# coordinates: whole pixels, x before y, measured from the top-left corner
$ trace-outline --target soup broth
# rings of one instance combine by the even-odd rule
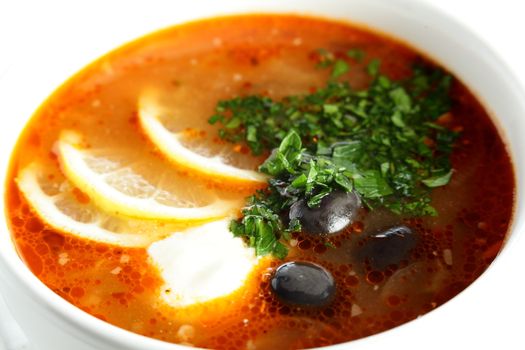
[[[512,165],[506,148],[487,112],[467,87],[454,77],[450,89],[451,111],[439,119],[446,128],[459,132],[450,157],[453,173],[448,185],[433,189],[431,197],[437,216],[414,216],[396,214],[387,208],[363,206],[356,220],[337,235],[317,236],[294,231],[286,244],[289,252],[283,260],[271,255],[259,258],[240,288],[219,297],[184,305],[167,303],[159,294],[171,292],[164,287],[164,278],[148,253],[148,245],[128,246],[86,239],[49,224],[20,189],[21,171],[37,161],[49,186],[43,191],[50,196],[68,190],[80,204],[93,206],[97,210],[99,203],[89,192],[73,186],[64,189],[66,169],[57,155],[57,142],[66,129],[81,135],[82,148],[110,153],[115,157],[132,159],[134,166],[152,176],[170,169],[172,182],[188,178],[185,190],[204,202],[205,193],[212,192],[221,198],[238,203],[237,213],[245,198],[255,191],[254,186],[207,175],[168,159],[147,135],[139,121],[138,102],[146,91],[156,91],[166,110],[176,113],[177,119],[165,119],[170,131],[191,134],[196,132],[210,138],[216,146],[225,143],[218,138],[219,125],[207,123],[218,101],[248,95],[264,96],[277,101],[287,96],[309,94],[324,86],[334,72],[319,66],[321,51],[348,62],[349,68],[338,80],[349,82],[354,89],[364,89],[372,82],[367,70],[372,59],[381,60],[380,72],[394,82],[411,76],[414,63],[438,67],[421,53],[391,38],[344,23],[296,16],[252,15],[211,19],[173,27],[137,40],[104,56],[72,77],[43,104],[28,123],[13,153],[6,195],[8,221],[20,256],[35,275],[53,291],[79,308],[102,320],[136,333],[170,342],[217,349],[284,349],[316,347],[349,341],[381,332],[412,320],[440,306],[468,286],[487,268],[502,247],[512,216],[515,188]],[[313,262],[331,273],[336,287],[333,299],[321,307],[300,306],[283,301],[270,286],[277,269],[283,262]],[[403,258],[393,263],[362,258],[368,237],[393,227],[407,227],[415,237],[409,248],[393,247]],[[120,219],[131,227],[146,227],[138,232],[164,239],[168,233],[202,225],[204,220],[193,221],[129,218]],[[246,168],[253,170],[268,156],[268,151],[253,157],[242,143],[237,148]],[[358,60],[345,55],[350,49],[365,53]],[[195,261],[206,258],[195,253]]]

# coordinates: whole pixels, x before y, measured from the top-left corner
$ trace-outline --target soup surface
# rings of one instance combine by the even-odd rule
[[[245,198],[262,186],[234,177],[215,176],[207,170],[169,158],[143,122],[143,100],[156,102],[164,112],[163,122],[169,132],[184,135],[182,144],[205,156],[207,147],[221,152],[232,144],[219,138],[220,123],[209,124],[218,101],[252,95],[278,101],[287,96],[312,94],[332,80],[348,82],[354,89],[367,89],[376,73],[370,72],[371,62],[380,60],[380,74],[396,82],[412,75],[414,63],[439,68],[418,52],[394,40],[347,24],[303,17],[266,15],[218,18],[175,27],[144,37],[103,57],[70,79],[41,106],[24,130],[13,155],[6,195],[9,224],[20,256],[39,279],[60,296],[93,316],[136,333],[174,343],[217,349],[287,349],[315,347],[344,342],[378,333],[417,318],[446,302],[470,284],[487,268],[502,247],[512,215],[515,188],[512,166],[505,145],[483,107],[466,87],[452,77],[449,111],[437,119],[441,126],[456,133],[450,160],[453,171],[448,185],[433,188],[430,201],[438,215],[410,215],[364,201],[356,218],[337,235],[313,235],[294,231],[283,243],[288,253],[238,260],[248,271],[240,286],[222,294],[216,291],[225,283],[201,285],[198,297],[171,297],[172,287],[166,287],[167,276],[153,259],[151,244],[191,227],[200,227],[206,222],[240,212]],[[116,205],[116,194],[110,203],[72,177],[77,168],[71,163],[82,156],[99,167],[94,176],[104,173],[106,181],[130,198],[142,196],[148,184],[163,184],[154,193],[157,203],[169,207],[201,208],[222,201],[205,217],[172,219],[170,212],[162,217],[146,217],[148,207],[139,213]],[[331,274],[336,290],[322,305],[303,305],[286,301],[273,285],[277,268],[285,262],[313,262]],[[244,142],[233,146],[230,164],[252,173],[270,152],[266,149],[254,157]],[[72,225],[57,226],[55,214],[35,207],[35,203],[50,200],[68,217],[83,225],[78,230],[89,233],[89,238],[68,230]],[[214,254],[227,254],[220,245],[179,260],[174,279]],[[393,241],[383,247],[369,248],[368,241],[379,234],[400,236],[402,241],[411,236],[409,244]],[[37,198],[27,193],[36,193],[23,173],[37,176],[43,195]],[[105,235],[108,230],[117,234],[131,230],[133,234],[120,240]],[[161,196],[164,190],[185,199],[180,202]],[[67,158],[68,145],[78,152]],[[206,245],[206,239],[195,244]]]

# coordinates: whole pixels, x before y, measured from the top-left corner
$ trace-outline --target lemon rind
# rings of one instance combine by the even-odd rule
[[[229,215],[240,207],[240,202],[233,200],[223,200],[216,197],[213,202],[205,206],[185,208],[169,206],[156,202],[152,199],[132,197],[121,192],[105,182],[103,176],[94,172],[84,161],[85,157],[84,151],[78,149],[74,142],[75,136],[70,130],[61,135],[55,146],[55,150],[58,156],[62,171],[71,182],[89,197],[98,206],[109,213],[144,219],[151,219],[167,221],[206,221],[221,218]]]
[[[147,247],[159,237],[151,237],[142,234],[124,233],[117,233],[106,230],[100,227],[97,222],[89,223],[83,223],[75,220],[63,213],[55,206],[54,202],[55,196],[50,196],[45,193],[40,186],[38,180],[38,175],[40,168],[35,162],[20,171],[16,180],[20,191],[31,206],[33,211],[48,225],[57,230],[70,233],[70,234],[83,239],[124,247]]]
[[[260,172],[239,168],[223,163],[219,157],[206,157],[190,150],[180,143],[178,139],[180,134],[171,132],[165,128],[163,124],[158,120],[159,111],[155,103],[148,98],[143,97],[139,102],[139,106],[138,119],[141,126],[146,135],[157,148],[164,155],[170,160],[177,164],[214,179],[218,178],[224,181],[244,182],[260,184],[267,182],[268,177]]]

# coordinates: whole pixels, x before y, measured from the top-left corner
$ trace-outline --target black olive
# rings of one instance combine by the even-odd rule
[[[386,229],[365,238],[363,243],[357,252],[357,258],[362,261],[368,261],[373,269],[378,270],[382,270],[391,265],[396,265],[408,258],[410,253],[417,243],[417,235],[407,226],[401,225]]]
[[[313,306],[317,307],[326,305],[332,300],[336,290],[335,282],[331,273],[321,266],[312,263],[304,262],[288,262],[278,267],[271,280],[271,289],[278,297],[284,303],[302,306]]]
[[[296,202],[290,207],[289,216],[289,220],[297,219],[300,221],[303,232],[310,234],[332,234],[340,231],[353,222],[358,214],[361,203],[359,196],[355,192],[334,191],[322,199],[319,206],[314,208],[310,208],[305,200],[300,200]]]

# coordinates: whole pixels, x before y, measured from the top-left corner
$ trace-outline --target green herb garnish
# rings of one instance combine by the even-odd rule
[[[365,55],[363,51],[359,49],[354,48],[347,51],[346,54],[348,57],[353,59],[357,62],[362,62],[363,59]]]
[[[333,69],[331,75],[332,78],[337,78],[343,75],[349,71],[349,66],[347,62],[343,60],[336,60],[334,63]]]
[[[437,118],[450,109],[449,89],[452,78],[437,68],[415,67],[411,78],[401,81],[393,81],[380,73],[380,61],[371,59],[366,68],[372,80],[366,90],[353,90],[349,83],[334,80],[347,72],[349,67],[345,61],[334,59],[333,55],[323,51],[322,66],[332,68],[331,78],[325,87],[307,95],[287,97],[279,101],[260,96],[249,96],[220,101],[209,122],[222,124],[218,136],[231,143],[245,142],[255,156],[274,150],[259,170],[271,176],[267,188],[250,197],[240,219],[232,222],[231,230],[236,235],[246,238],[259,255],[271,253],[278,257],[285,257],[288,251],[283,243],[289,239],[291,232],[301,230],[298,222],[283,223],[281,217],[297,200],[304,199],[310,207],[318,206],[323,197],[335,190],[356,191],[369,208],[385,207],[397,213],[410,216],[437,215],[436,210],[431,205],[430,193],[433,188],[446,185],[453,174],[449,159],[456,133],[436,123]],[[360,61],[363,56],[356,51],[347,53],[349,57]]]

